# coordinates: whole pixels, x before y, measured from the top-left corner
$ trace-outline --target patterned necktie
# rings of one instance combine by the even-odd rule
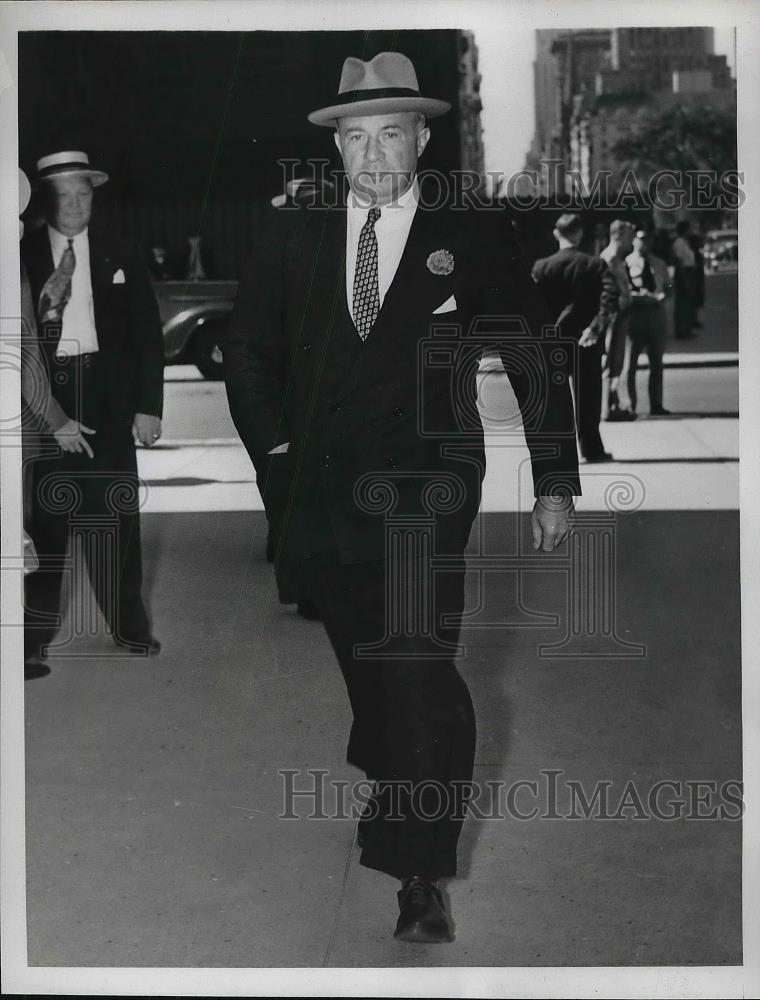
[[[353,287],[353,312],[355,326],[362,340],[366,340],[377,318],[380,308],[380,301],[378,279],[378,245],[375,230],[375,224],[380,217],[380,209],[374,207],[369,209],[367,220],[360,233],[358,244],[356,266]]]
[[[61,323],[63,312],[71,296],[72,277],[76,266],[76,259],[73,247],[73,239],[69,238],[67,247],[64,251],[57,267],[48,278],[40,294],[38,313],[40,323]]]

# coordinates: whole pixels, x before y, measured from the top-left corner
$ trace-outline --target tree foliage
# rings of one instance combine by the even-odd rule
[[[634,115],[625,132],[613,148],[613,153],[625,167],[641,173],[652,173],[660,169],[687,170],[712,170],[720,174],[737,168],[736,140],[737,132],[735,111],[704,104],[677,105],[659,110],[644,106]]]

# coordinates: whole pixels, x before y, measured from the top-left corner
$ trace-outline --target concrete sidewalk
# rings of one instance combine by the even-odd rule
[[[634,483],[641,510],[668,510],[676,503],[684,508],[709,509],[734,509],[738,507],[738,419],[705,417],[640,419],[632,423],[602,424],[602,433],[606,446],[616,458],[615,463],[581,467],[583,496],[578,509],[606,510],[606,491],[612,482]],[[239,441],[222,439],[208,444],[189,440],[166,440],[154,449],[138,451],[138,466],[143,483],[143,510],[148,513],[263,509],[250,460]],[[492,397],[484,396],[494,420],[487,427],[487,474],[484,486],[483,510],[493,512],[531,509],[533,496],[527,449],[519,427],[503,434],[498,418],[509,413],[502,377],[497,378]]]
[[[309,787],[309,767],[350,783],[362,777],[343,760],[350,713],[342,681],[320,624],[303,621],[277,601],[270,568],[264,561],[264,515],[255,512],[146,514],[143,523],[148,590],[163,654],[149,661],[118,656],[105,634],[78,641],[51,660],[51,676],[26,685],[29,962],[33,965],[89,966],[332,967],[447,966],[716,965],[741,963],[740,883],[741,827],[735,819],[635,818],[635,807],[608,819],[468,819],[461,842],[461,875],[446,886],[458,931],[454,945],[417,947],[393,941],[396,881],[358,866],[354,823],[348,819],[307,820],[308,800],[294,803],[301,819],[283,820],[283,768],[297,771],[297,788]],[[567,629],[566,577],[537,555],[535,572],[492,572],[483,596],[471,573],[463,671],[470,685],[479,722],[477,782],[535,782],[543,802],[548,781],[559,782],[558,813],[568,815],[568,782],[580,782],[587,799],[607,781],[613,814],[631,781],[645,804],[657,781],[676,782],[661,801],[690,796],[686,782],[713,782],[716,789],[741,777],[738,538],[736,511],[634,512],[617,518],[615,632],[622,642],[644,644],[647,657],[558,659],[538,647],[558,643]],[[510,553],[527,524],[512,514],[485,514],[478,539],[492,552]],[[521,813],[535,804],[526,790],[515,801]]]

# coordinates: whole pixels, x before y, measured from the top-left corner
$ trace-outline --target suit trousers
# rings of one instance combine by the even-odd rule
[[[642,307],[635,316],[631,326],[631,354],[628,378],[628,391],[633,411],[637,406],[636,379],[639,355],[645,350],[649,360],[648,390],[650,410],[663,407],[663,357],[667,334],[667,324],[664,305],[658,305]]]
[[[606,389],[606,397],[604,408],[606,415],[614,408],[627,408],[627,382],[630,363],[629,316],[627,310],[619,314],[613,322],[607,336],[605,359],[603,370],[603,384]]]
[[[87,437],[95,456],[58,450],[53,438],[48,438],[42,453],[31,464],[31,506],[27,528],[40,558],[40,569],[25,579],[25,655],[36,655],[54,639],[59,624],[62,581],[67,568],[66,553],[71,534],[76,533],[82,539],[84,556],[95,597],[113,635],[123,639],[143,639],[151,633],[141,594],[142,572],[136,457],[131,430],[132,417],[111,411],[112,389],[105,367],[96,354],[55,364],[52,379],[58,399],[66,413],[97,432]]]
[[[592,457],[605,451],[599,428],[601,418],[602,396],[602,364],[604,345],[601,339],[596,344],[586,347],[575,346],[574,399],[577,433],[580,452],[584,458]]]
[[[301,563],[301,590],[318,608],[344,678],[354,717],[346,754],[348,762],[364,770],[376,790],[361,825],[364,836],[361,864],[402,879],[417,874],[440,878],[457,874],[456,852],[473,771],[476,733],[474,711],[469,691],[454,662],[464,601],[464,559],[459,568],[433,574],[419,562],[397,560],[343,566],[332,555],[320,555]]]
[[[677,265],[675,275],[675,292],[674,315],[675,336],[680,339],[690,338],[695,323],[698,307],[698,271],[696,267],[688,267]]]

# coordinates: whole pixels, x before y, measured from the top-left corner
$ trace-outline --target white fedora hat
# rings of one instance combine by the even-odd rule
[[[108,175],[104,172],[92,168],[86,153],[79,151],[62,151],[45,156],[38,160],[36,165],[37,173],[34,182],[39,182],[64,176],[81,175],[88,176],[94,188],[103,184],[108,180]]]
[[[308,116],[308,120],[314,124],[334,128],[338,118],[350,116],[370,116],[396,111],[418,111],[430,118],[438,117],[450,110],[451,105],[445,101],[421,96],[414,66],[409,58],[398,52],[382,52],[367,62],[355,57],[348,57],[343,65],[336,103],[312,112]]]

